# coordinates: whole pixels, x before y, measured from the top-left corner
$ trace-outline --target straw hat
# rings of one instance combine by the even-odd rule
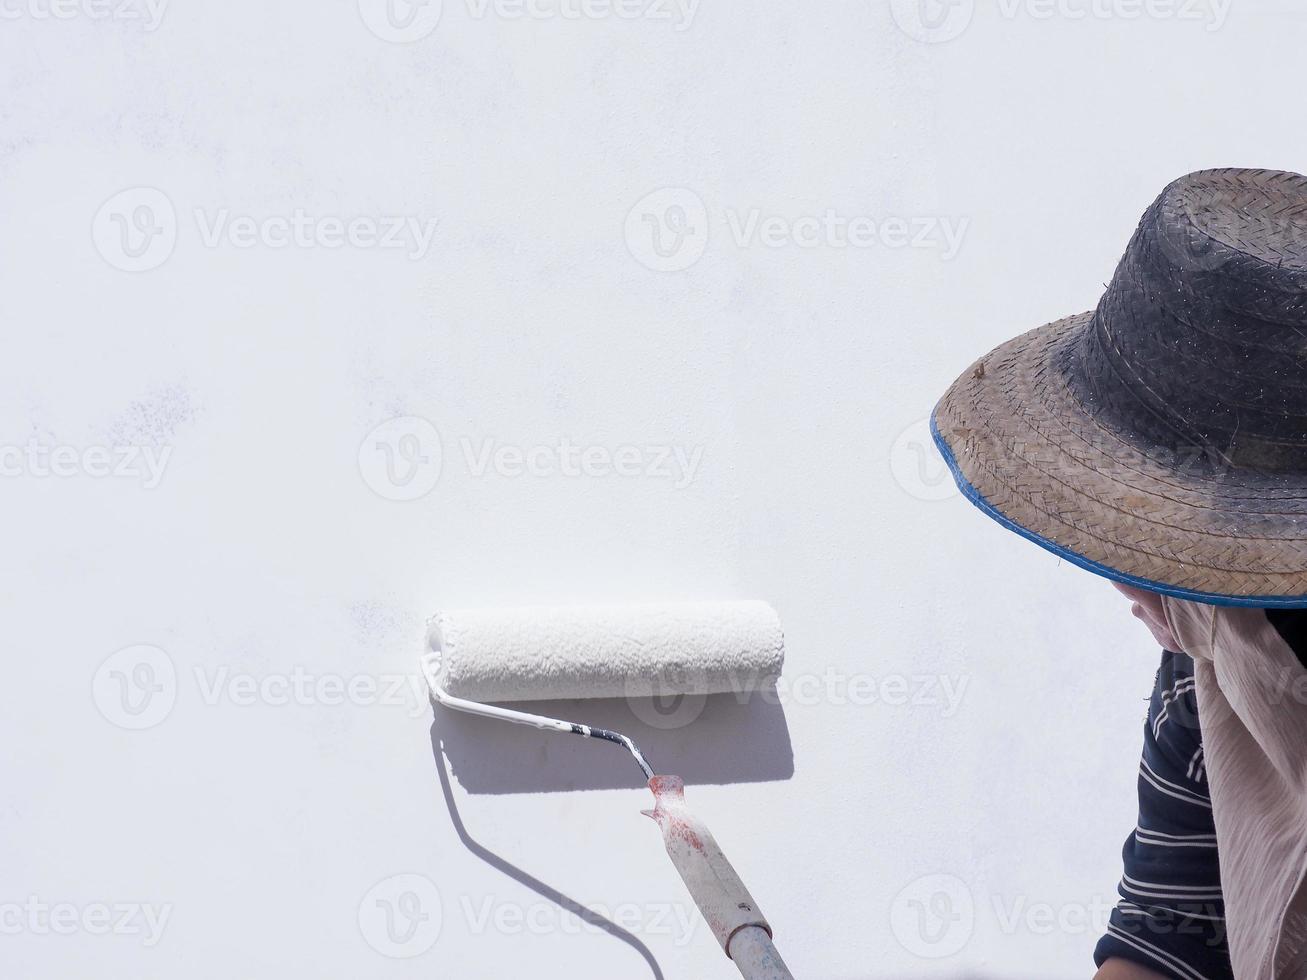
[[[931,423],[936,440],[964,495],[997,521],[1075,563],[1106,577],[1179,597],[1226,605],[1307,607],[1307,176],[1263,170],[1224,169],[1198,172],[1171,183],[1147,210],[1097,309],[1040,327],[998,347],[968,368],[938,403]]]

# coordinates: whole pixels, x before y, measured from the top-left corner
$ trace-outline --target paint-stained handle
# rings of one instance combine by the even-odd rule
[[[649,784],[656,801],[655,810],[643,811],[657,822],[662,832],[667,852],[718,942],[748,980],[794,980],[770,941],[771,927],[708,829],[685,803],[683,780],[675,776],[654,776]],[[749,956],[738,955],[743,949],[732,950],[733,943],[740,945],[747,940]]]

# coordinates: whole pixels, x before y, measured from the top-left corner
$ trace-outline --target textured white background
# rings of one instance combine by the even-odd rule
[[[1133,4],[937,5],[942,27],[922,34],[915,3],[701,0],[691,17],[561,16],[553,0],[534,17],[454,0],[408,44],[385,41],[384,9],[367,1],[170,3],[156,25],[41,0],[3,0],[0,22],[0,421],[5,659],[0,691],[0,972],[7,977],[726,978],[734,973],[705,931],[668,928],[683,900],[631,766],[605,747],[446,719],[454,821],[432,752],[431,709],[411,695],[277,702],[277,677],[383,678],[411,672],[426,615],[440,605],[686,597],[767,597],[783,615],[793,676],[857,678],[882,693],[926,675],[967,685],[957,708],[795,695],[778,710],[710,703],[693,725],[663,730],[640,721],[626,703],[565,706],[646,736],[657,764],[690,773],[692,798],[769,914],[799,977],[1084,977],[1129,828],[1141,716],[1157,653],[1111,588],[991,525],[942,485],[921,424],[939,393],[973,358],[1020,330],[1092,306],[1143,209],[1170,178],[1207,165],[1307,168],[1297,116],[1307,16],[1288,2]],[[733,222],[839,215],[966,222],[956,256],[936,247],[740,244]],[[427,250],[205,239],[214,222],[287,218],[438,221]],[[539,473],[475,467],[484,447],[557,448],[562,439],[586,448],[702,452],[692,481],[664,473],[568,475],[538,452]],[[169,452],[162,478],[92,475],[91,447]],[[97,926],[95,904],[167,908],[162,936]],[[550,895],[612,911],[628,934],[576,927]],[[427,916],[388,958],[384,910]],[[62,477],[21,456],[30,444],[75,452]],[[405,488],[430,491],[411,501],[386,499],[385,451]],[[654,225],[670,236],[689,201],[682,247],[652,251]],[[58,929],[32,903],[72,907]]]

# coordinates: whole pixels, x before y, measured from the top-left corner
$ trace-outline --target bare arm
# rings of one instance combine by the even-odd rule
[[[1115,958],[1107,960],[1095,975],[1094,980],[1167,980],[1166,977],[1151,970],[1126,960]]]

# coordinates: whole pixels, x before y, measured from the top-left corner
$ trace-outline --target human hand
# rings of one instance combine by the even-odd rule
[[[1117,590],[1133,602],[1132,613],[1147,626],[1155,639],[1164,649],[1174,652],[1184,652],[1168,625],[1161,595],[1153,592],[1119,583],[1113,583]]]

